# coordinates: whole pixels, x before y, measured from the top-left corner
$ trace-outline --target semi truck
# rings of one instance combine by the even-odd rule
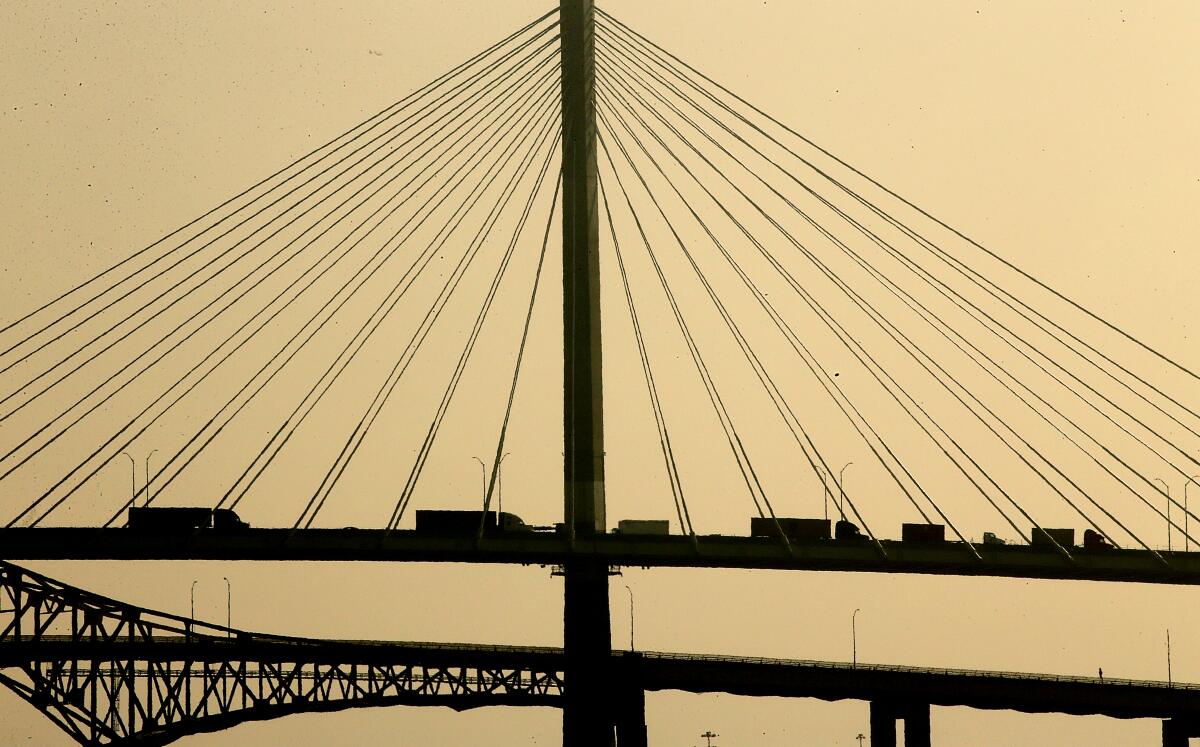
[[[831,538],[831,521],[827,519],[781,517],[751,517],[751,537],[763,537],[780,538],[780,532],[790,540],[804,541],[827,540]]]
[[[508,534],[533,532],[533,528],[526,524],[519,516],[506,512],[487,511],[469,510],[428,509],[415,511],[415,530],[421,534],[451,536],[473,536],[479,532],[481,521],[484,535]]]
[[[220,508],[190,507],[143,507],[130,507],[128,514],[127,527],[132,530],[164,533],[209,530],[221,532],[242,530],[248,528],[249,524],[241,520],[233,510]]]

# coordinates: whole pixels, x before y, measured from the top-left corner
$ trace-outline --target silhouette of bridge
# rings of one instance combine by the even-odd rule
[[[24,674],[2,680],[83,743],[153,742],[292,711],[404,703],[559,705],[565,744],[645,743],[642,692],[662,687],[871,700],[873,744],[887,744],[898,717],[911,729],[906,744],[927,744],[930,703],[1164,718],[1164,744],[1178,744],[1193,728],[1196,690],[1162,684],[612,652],[607,580],[613,566],[727,567],[982,575],[1190,584],[1200,577],[1187,491],[1199,471],[1200,415],[1184,394],[1200,376],[1072,301],[794,131],[586,0],[569,0],[410,95],[134,255],[0,329],[3,511],[0,554],[11,559],[393,560],[540,564],[560,567],[565,583],[564,650],[304,641],[224,630],[105,601],[5,565],[11,617],[0,662]],[[555,223],[562,234],[563,521],[537,527],[503,522],[500,466],[541,386],[536,340]],[[454,429],[487,439],[477,532],[409,530],[410,505],[445,508],[437,448]],[[674,535],[609,534],[606,464],[645,445],[663,467],[635,509],[641,517],[673,514]],[[253,524],[138,530],[122,526],[131,509],[197,504],[239,513]],[[92,496],[106,466],[161,444],[165,459],[120,503]],[[377,506],[345,497],[375,481],[381,460],[398,491]],[[642,441],[605,440],[605,416],[633,421]],[[759,530],[729,529],[732,489]],[[849,490],[839,466],[854,455],[866,489]],[[618,706],[605,688],[615,674],[627,684]],[[501,513],[500,529],[484,531],[488,512]],[[39,616],[71,624],[51,634]]]
[[[490,706],[560,706],[568,682],[562,648],[374,641],[311,640],[236,630],[141,608],[72,587],[0,561],[0,670],[17,669],[17,676],[0,672],[0,682],[45,714],[82,744],[166,744],[185,735],[221,730],[240,723],[300,713],[398,705],[438,705],[460,710]],[[871,701],[874,743],[895,744],[895,720],[904,720],[906,744],[929,742],[929,706],[934,705],[1163,719],[1171,730],[1187,733],[1200,723],[1200,685],[1016,673],[612,650],[606,686],[619,740],[645,744],[644,692],[664,690]]]

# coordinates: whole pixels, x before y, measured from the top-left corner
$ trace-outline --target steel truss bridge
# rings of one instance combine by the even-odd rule
[[[872,745],[891,745],[903,720],[908,745],[928,744],[930,704],[1163,719],[1164,746],[1200,734],[1200,688],[1164,683],[612,651],[607,577],[614,566],[832,570],[1195,584],[1200,575],[1187,488],[1200,485],[1200,375],[1084,308],[727,89],[587,0],[562,0],[557,7],[391,106],[98,275],[0,328],[0,557],[18,559],[380,560],[554,565],[564,575],[564,649],[295,639],[227,629],[112,601],[0,563],[0,680],[83,744],[157,743],[285,713],[385,705],[536,705],[562,708],[564,745],[645,744],[644,692],[663,689],[871,701]],[[484,532],[484,512],[501,510],[500,466],[516,439],[509,431],[545,383],[533,376],[562,364],[562,522],[533,532]],[[443,537],[409,529],[413,505],[445,509],[437,447],[455,430],[486,436],[479,530]],[[653,515],[673,514],[671,536],[610,535],[605,471],[628,440],[661,459]],[[252,528],[187,527],[150,533],[123,527],[130,508],[193,505],[201,494],[206,508],[240,511]],[[544,270],[561,256],[560,360],[533,361],[545,304]],[[146,455],[145,483],[122,502],[94,498],[107,467],[131,451]],[[731,483],[770,537],[722,536],[708,531]],[[822,496],[839,527],[837,539],[793,533],[795,496]],[[395,479],[393,494],[373,503],[346,498],[371,470]],[[641,443],[605,430],[630,412],[644,415]],[[867,489],[849,490],[837,465],[857,455]],[[911,525],[923,541],[897,540],[899,524]],[[150,444],[164,452],[152,473]]]
[[[0,681],[82,744],[166,744],[186,735],[220,730],[240,723],[300,713],[398,705],[436,705],[461,710],[489,706],[561,706],[566,682],[564,651],[555,648],[433,643],[318,640],[276,636],[231,629],[121,603],[0,561]],[[929,744],[929,705],[1162,719],[1171,733],[1194,733],[1200,722],[1200,685],[978,671],[612,650],[607,689],[618,737],[623,743],[646,744],[644,692],[660,690],[871,701],[872,735],[877,744],[895,744],[897,719],[904,722],[906,744]]]

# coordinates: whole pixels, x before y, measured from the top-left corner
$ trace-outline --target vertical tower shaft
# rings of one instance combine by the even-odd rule
[[[594,96],[594,20],[592,0],[560,0],[562,77],[563,165],[564,419],[565,468],[564,473],[565,522],[574,533],[586,536],[605,530],[603,442],[603,413],[598,245],[596,148]]]
[[[564,521],[571,536],[586,539],[605,530],[603,415],[597,208],[597,188],[594,78],[594,14],[592,0],[560,0],[561,57],[562,63],[561,93],[563,132],[563,328],[564,356]],[[564,567],[564,641],[567,681],[563,712],[563,743],[565,747],[610,747],[613,743],[614,716],[606,706],[606,677],[611,651],[608,594],[608,566],[589,560],[571,560]]]

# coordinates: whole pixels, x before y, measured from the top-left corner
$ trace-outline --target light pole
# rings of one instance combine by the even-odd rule
[[[227,638],[231,635],[230,631],[231,627],[231,585],[229,580],[227,577],[223,577],[227,587]]]
[[[822,470],[821,475],[823,490],[824,512],[824,517],[827,522],[829,518],[829,512],[830,492],[827,485],[827,479],[826,472]]]
[[[632,591],[628,585],[624,585],[629,594],[630,604],[630,648],[631,652],[636,650],[634,643],[634,599]]]
[[[699,735],[707,740],[707,747],[713,747],[711,740],[719,735],[708,730],[704,733]]]
[[[863,742],[866,738],[866,736],[860,732],[855,738],[858,742],[860,747],[862,747]]]
[[[482,459],[477,456],[471,457],[476,460],[480,464],[483,489],[483,495],[485,504],[486,504],[487,490],[486,466]],[[483,506],[486,510],[486,505]]]
[[[844,502],[845,504],[844,475],[844,470],[853,464],[852,460],[844,465],[839,472],[838,484],[840,495],[840,502],[839,511],[841,520],[845,522]]]
[[[146,487],[146,496],[144,505],[149,505],[151,497],[150,457],[159,450],[157,449],[152,449],[147,455],[145,459],[145,469],[146,479],[145,483]]]
[[[1185,553],[1189,548],[1188,523],[1188,488],[1193,481],[1200,487],[1200,476],[1193,475],[1184,483],[1184,508],[1185,514],[1184,519]]]
[[[130,505],[132,505],[136,497],[136,464],[134,459],[128,452],[122,451],[121,453],[131,460],[131,500]]]
[[[856,616],[860,610],[857,607],[852,614],[852,666],[857,667],[856,637]]]
[[[190,616],[187,625],[187,630],[189,639],[195,621],[194,600],[195,595],[194,593],[197,580],[193,580],[191,584],[190,595]]]
[[[1170,643],[1170,632],[1168,627],[1166,630],[1166,647],[1167,663],[1168,685],[1172,686],[1171,660]]]
[[[1161,478],[1152,478],[1159,482],[1164,486],[1165,494],[1167,498],[1166,509],[1167,535],[1167,549],[1169,553],[1171,550],[1171,528],[1170,509],[1171,505],[1169,485]]]

